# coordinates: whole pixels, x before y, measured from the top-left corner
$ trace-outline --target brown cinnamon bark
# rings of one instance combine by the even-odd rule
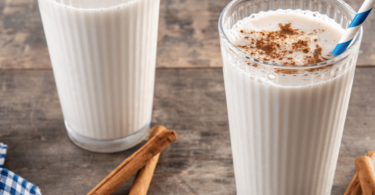
[[[90,191],[87,195],[109,195],[113,193],[117,189],[134,174],[140,169],[151,159],[157,154],[161,152],[164,149],[171,143],[177,139],[177,134],[172,130],[165,129],[157,135],[151,139],[143,146],[137,151],[120,164],[117,168],[98,184],[95,188]]]
[[[370,157],[366,156],[361,156],[356,159],[355,163],[358,173],[358,177],[359,179],[362,192],[363,195],[373,195],[375,192],[375,180],[374,167]]]
[[[346,195],[361,195],[362,193],[360,184],[358,176],[358,170],[353,177],[345,193],[343,194]]]
[[[361,195],[362,193],[362,192],[358,176],[358,170],[353,177],[344,195]],[[375,167],[375,151],[369,151],[367,154],[370,158],[374,167]]]
[[[145,166],[140,170],[134,181],[130,191],[128,195],[146,195],[154,173],[159,157],[160,153],[156,155],[151,159],[151,160],[147,162]],[[151,131],[149,138],[150,139],[157,135],[161,132],[166,129],[165,127],[161,126],[155,126]]]

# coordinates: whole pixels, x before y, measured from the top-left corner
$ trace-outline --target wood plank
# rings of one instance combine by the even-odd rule
[[[166,68],[173,68],[177,67],[184,68],[215,67],[221,67],[221,57],[219,45],[218,20],[221,12],[225,6],[231,0],[161,0],[159,24],[157,67]],[[38,7],[37,0],[0,0],[0,70],[18,69],[51,69],[50,61],[46,44],[45,37]],[[375,34],[373,33],[375,29],[375,14],[371,14],[366,22],[364,26],[364,38],[362,42],[362,46],[358,60],[358,65],[375,65],[375,45]],[[357,10],[362,2],[361,0],[350,0],[349,3]]]
[[[9,72],[0,72],[0,80],[2,92],[0,94],[0,140],[9,146],[5,167],[21,175],[30,181],[36,183],[41,187],[43,194],[85,194],[98,183],[128,156],[142,145],[139,145],[131,150],[114,154],[98,154],[85,151],[72,144],[67,137],[65,129],[53,78],[52,72],[48,71],[13,71]],[[227,121],[225,106],[216,111],[217,106],[223,106],[225,102],[223,94],[223,80],[221,70],[205,71],[199,74],[205,73],[206,78],[202,77],[196,82],[197,71],[168,70],[157,71],[157,80],[152,124],[161,124],[178,132],[179,139],[164,151],[161,155],[149,194],[234,194],[234,186],[233,173]],[[116,194],[127,194],[132,181],[128,181]],[[202,95],[202,88],[206,89]]]
[[[218,69],[206,70],[194,70],[168,69],[157,71],[152,125],[160,124],[177,131],[180,138],[162,153],[149,191],[150,195],[183,194],[235,194],[235,186],[226,107],[222,70]],[[79,148],[70,142],[66,134],[52,72],[48,71],[8,71],[0,73],[0,141],[8,144],[9,148],[6,160],[5,167],[24,177],[28,180],[39,185],[44,194],[67,194],[78,195],[85,194],[98,183],[118,165],[141,146],[144,142],[127,151],[113,154],[101,154],[89,152]],[[355,172],[354,159],[367,151],[375,149],[375,132],[373,128],[375,124],[375,101],[374,97],[375,68],[358,68],[356,74],[351,99],[332,192],[333,195],[342,195]],[[115,194],[128,194],[133,178],[121,187]]]
[[[217,22],[220,14],[223,8],[230,0],[212,0],[208,1],[194,0],[189,1],[183,0],[161,0],[159,26],[157,67],[221,67],[221,61],[217,27]],[[51,67],[42,24],[38,7],[37,0],[0,0],[0,69],[50,69]]]

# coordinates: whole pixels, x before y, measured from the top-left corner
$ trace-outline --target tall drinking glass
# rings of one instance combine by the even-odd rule
[[[272,10],[299,10],[305,14],[314,17],[319,13],[333,19],[345,29],[353,18],[356,12],[345,2],[337,0],[232,0],[223,11],[220,18],[219,25],[224,77],[233,157],[237,192],[240,195],[250,194],[259,195],[325,195],[330,194],[334,176],[352,85],[362,33],[360,29],[349,49],[342,54],[327,61],[314,64],[297,66],[279,65],[259,60],[245,54],[235,47],[228,39],[228,32],[236,22],[248,16],[257,17],[257,13]]]
[[[39,5],[58,92],[66,128],[70,139],[77,145],[90,151],[103,152],[114,152],[124,150],[138,144],[148,132],[151,120],[154,85],[157,39],[159,6],[159,0],[39,0]]]

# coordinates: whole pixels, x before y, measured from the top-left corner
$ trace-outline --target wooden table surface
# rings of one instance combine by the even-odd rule
[[[221,61],[219,44],[218,21],[221,12],[225,6],[231,0],[161,0],[160,10],[158,42],[157,67],[162,68],[197,68],[218,67],[222,66]],[[38,69],[50,69],[51,67],[44,34],[37,2],[37,0],[0,0],[0,70]],[[363,66],[371,66],[375,65],[375,36],[375,14],[371,13],[369,17],[364,24],[364,34],[359,58],[358,59],[358,65]],[[364,0],[348,0],[347,2],[357,11]]]
[[[179,135],[179,139],[162,152],[149,192],[150,195],[176,195],[183,194],[200,195],[204,194],[217,195],[235,194],[235,185],[228,125],[222,70],[218,69],[162,69],[156,71],[156,83],[152,123],[154,125],[163,125],[176,131]],[[82,195],[89,191],[126,158],[139,148],[144,142],[127,151],[111,154],[101,154],[89,152],[77,147],[68,139],[65,128],[52,72],[47,70],[37,71],[6,71],[0,72],[0,140],[9,146],[5,167],[11,170],[39,186],[44,195],[66,194],[73,195]],[[356,157],[363,155],[369,150],[375,150],[375,101],[374,97],[375,93],[375,68],[357,68],[336,172],[332,195],[342,195],[355,172],[354,162]],[[128,194],[133,178],[123,185],[115,194]]]
[[[154,103],[152,125],[160,124],[177,131],[180,138],[162,153],[149,191],[151,195],[207,194],[214,195],[235,194],[235,186],[222,72],[217,26],[217,22],[222,9],[231,0],[161,0],[155,96]],[[0,141],[9,145],[5,166],[41,188],[43,195],[57,195],[61,194],[82,195],[89,191],[126,158],[139,148],[145,141],[130,150],[112,154],[101,154],[89,152],[79,148],[70,142],[67,136],[57,94],[38,8],[36,0],[0,0]],[[346,122],[332,193],[334,195],[342,195],[355,172],[354,159],[370,150],[375,150],[375,98],[375,88],[371,87],[375,84],[375,55],[371,53],[375,50],[374,34],[375,26],[375,17],[372,13],[364,25],[365,30]],[[133,177],[114,194],[128,194]],[[358,0],[346,1],[357,10],[362,2]]]

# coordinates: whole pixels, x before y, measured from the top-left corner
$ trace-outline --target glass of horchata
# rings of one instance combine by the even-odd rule
[[[79,146],[88,150],[99,152],[114,152],[127,149],[139,143],[148,132],[151,119],[154,85],[159,7],[159,0],[39,0],[39,5],[61,106],[68,135],[73,142]]]
[[[221,14],[219,25],[224,77],[236,184],[237,194],[277,195],[328,195],[331,191],[352,85],[360,43],[362,36],[362,30],[357,33],[349,49],[339,56],[332,56],[331,52],[356,13],[348,4],[339,0],[292,0],[288,1],[276,0],[232,0]]]

